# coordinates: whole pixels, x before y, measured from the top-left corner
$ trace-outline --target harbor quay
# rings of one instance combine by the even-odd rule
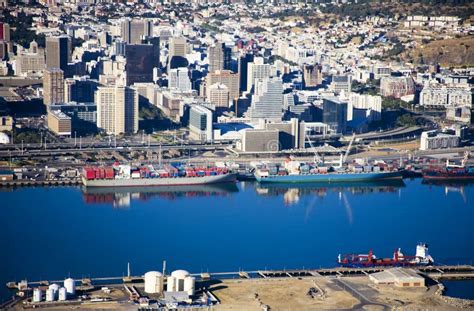
[[[432,310],[456,310],[462,307],[474,308],[474,301],[443,296],[442,280],[465,279],[474,279],[474,265],[436,265],[407,267],[379,266],[356,268],[341,267],[318,269],[262,270],[251,271],[190,273],[185,270],[176,270],[167,275],[165,263],[162,272],[150,271],[142,275],[134,276],[130,274],[130,264],[126,276],[94,277],[79,279],[51,280],[8,282],[6,286],[16,293],[14,297],[0,306],[0,309],[11,309],[16,310],[38,308],[49,310],[61,310],[73,308],[111,310],[281,310],[289,308],[296,310],[338,309],[343,310],[359,309],[380,310],[389,310],[399,307],[414,309],[425,308]]]

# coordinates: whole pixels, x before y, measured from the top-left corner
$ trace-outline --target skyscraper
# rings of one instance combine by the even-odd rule
[[[67,70],[68,64],[71,60],[71,43],[68,36],[60,36],[56,37],[46,37],[46,68],[61,68],[67,77]]]
[[[216,43],[213,45],[209,46],[208,51],[209,68],[208,69],[209,72],[213,72],[217,70],[225,70],[223,69],[231,70],[231,49],[226,47],[224,43]]]
[[[169,59],[170,61],[172,57],[177,56],[185,57],[187,53],[187,46],[186,39],[182,37],[173,37],[169,39]]]
[[[321,71],[322,69],[321,65],[317,64],[313,65],[309,65],[305,64],[303,68],[303,77],[304,85],[306,88],[311,87],[315,87],[321,84],[322,82],[322,75]]]
[[[154,51],[153,45],[149,44],[135,44],[133,45],[126,45],[125,50],[126,64],[125,68],[126,74],[126,84],[130,85],[134,83],[153,82]]]
[[[206,88],[216,83],[220,83],[225,85],[229,91],[229,95],[231,100],[237,100],[239,97],[239,74],[233,73],[229,70],[219,70],[209,73],[206,77]]]
[[[328,125],[330,129],[337,133],[343,133],[346,131],[347,119],[347,102],[341,100],[337,97],[331,96],[323,98],[323,118],[322,122]]]
[[[251,105],[249,109],[248,114],[251,119],[264,119],[277,121],[281,121],[283,106],[283,87],[282,80],[277,77],[273,77],[269,78],[255,79],[255,95],[253,96]]]
[[[238,67],[238,71],[240,78],[240,91],[246,91],[247,89],[248,68],[249,63],[254,61],[254,57],[253,54],[245,54],[239,58]]]
[[[118,86],[108,86],[106,87],[99,87],[95,94],[95,102],[97,106],[97,127],[104,130],[107,134],[136,133],[138,130],[138,94],[133,88]]]
[[[57,68],[47,68],[43,73],[43,93],[44,97],[43,104],[48,105],[55,103],[60,103],[64,102],[64,73],[61,69]]]
[[[147,19],[141,20],[123,19],[120,24],[121,28],[121,36],[124,41],[129,44],[138,44],[142,43],[142,39],[152,36],[153,30],[153,25],[152,21]]]
[[[256,57],[252,63],[248,63],[247,91],[250,92],[255,84],[255,80],[269,77],[274,76],[276,72],[276,68],[270,64],[265,64],[263,57]]]
[[[207,96],[206,96],[209,103],[213,104],[217,108],[229,108],[229,103],[230,99],[229,95],[229,91],[226,85],[218,83],[213,84],[207,87]]]
[[[10,28],[9,24],[1,22],[0,23],[0,41],[3,41],[8,42],[11,40],[10,35]]]
[[[176,89],[185,92],[191,91],[192,87],[191,82],[189,76],[189,72],[187,68],[183,67],[184,68],[179,68],[171,69],[169,72],[169,82],[168,84],[169,88]]]

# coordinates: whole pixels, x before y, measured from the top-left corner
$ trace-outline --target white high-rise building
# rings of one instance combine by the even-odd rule
[[[135,89],[123,86],[105,86],[103,87],[98,87],[98,89],[95,93],[95,102],[97,106],[97,124],[98,128],[102,129],[109,134],[134,133],[138,132],[138,94]]]
[[[256,80],[270,77],[275,75],[276,71],[275,67],[270,64],[264,64],[264,59],[261,57],[255,57],[254,62],[248,63],[247,76],[247,91],[250,92],[255,84]]]
[[[351,93],[350,92],[349,96],[347,115],[347,120],[349,121],[353,119],[353,110],[354,108],[358,109],[362,109],[370,111],[369,116],[369,121],[376,121],[381,120],[382,104],[382,100],[381,96],[375,95],[376,96],[365,94]]]
[[[470,86],[463,86],[439,84],[431,84],[424,87],[420,94],[420,105],[424,106],[440,108],[453,107],[462,107],[460,106],[472,107],[472,91]]]
[[[192,87],[191,81],[189,77],[189,72],[187,68],[183,67],[182,68],[178,68],[172,69],[169,71],[169,82],[168,84],[169,88],[173,89],[177,89],[182,91],[185,92],[191,91]]]
[[[281,121],[283,106],[283,87],[282,80],[277,77],[270,77],[272,78],[255,79],[255,94],[252,99],[251,107],[249,108],[248,115],[253,120],[259,119],[276,120]]]
[[[196,105],[192,105],[190,109],[189,124],[190,131],[190,135],[193,139],[197,139],[203,141],[212,141],[213,139],[212,118],[213,120],[212,111],[204,106]]]

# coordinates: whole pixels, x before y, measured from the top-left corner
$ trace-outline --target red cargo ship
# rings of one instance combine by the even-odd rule
[[[416,256],[405,256],[400,249],[395,250],[392,258],[377,258],[373,253],[371,249],[368,254],[356,254],[338,255],[338,262],[341,266],[355,268],[373,267],[382,266],[408,266],[429,265],[434,262],[433,258],[428,253],[428,246],[425,244],[418,244],[416,250]]]

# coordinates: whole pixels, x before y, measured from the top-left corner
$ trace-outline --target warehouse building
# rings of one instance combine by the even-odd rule
[[[425,279],[421,276],[417,274],[415,270],[412,269],[402,268],[399,267],[386,270],[381,272],[375,273],[369,275],[369,279],[378,285],[394,285],[397,287],[401,287],[405,288],[410,287],[425,287]]]

